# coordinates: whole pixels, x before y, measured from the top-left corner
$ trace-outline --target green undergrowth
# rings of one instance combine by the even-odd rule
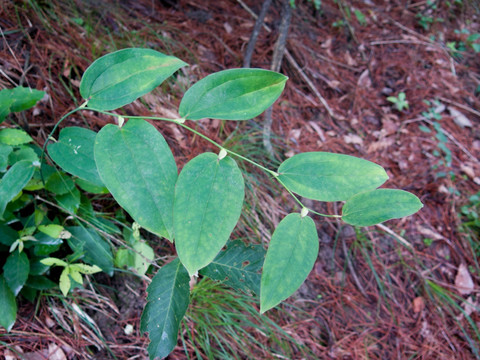
[[[202,278],[195,286],[191,294],[191,305],[182,322],[181,339],[185,354],[188,359],[241,359],[260,358],[264,359],[277,358],[293,358],[300,356],[310,358],[315,355],[304,345],[300,344],[288,333],[273,320],[259,314],[255,299],[248,295],[233,291],[221,283],[215,282],[207,278]],[[278,309],[277,317],[281,317],[284,322],[292,321],[294,315]],[[308,314],[299,314],[305,318]]]

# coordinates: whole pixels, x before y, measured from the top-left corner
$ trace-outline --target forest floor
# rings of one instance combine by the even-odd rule
[[[272,139],[275,155],[271,160],[262,147],[263,117],[240,124],[203,119],[196,128],[218,142],[226,141],[245,155],[256,157],[272,168],[284,158],[306,151],[329,151],[361,157],[384,166],[389,176],[388,187],[407,190],[418,196],[425,206],[417,214],[376,227],[356,229],[331,219],[317,219],[321,250],[315,267],[300,290],[279,309],[266,314],[290,337],[280,345],[253,346],[248,357],[233,343],[226,345],[225,358],[363,359],[480,359],[480,242],[478,228],[464,225],[478,214],[480,185],[480,43],[473,34],[480,34],[480,6],[477,1],[323,0],[318,11],[311,2],[297,0],[287,40],[287,52],[280,71],[289,77],[284,93],[273,107]],[[179,1],[122,0],[114,1],[5,1],[0,10],[0,89],[22,85],[46,91],[49,98],[15,120],[29,130],[39,144],[43,144],[59,118],[78,105],[80,77],[92,61],[108,52],[127,47],[146,47],[174,55],[190,64],[158,90],[126,107],[127,114],[174,116],[182,93],[196,81],[213,72],[242,66],[243,58],[255,21],[251,12],[259,14],[261,3],[253,0]],[[139,333],[140,314],[145,302],[146,282],[116,274],[113,278],[95,277],[95,281],[107,284],[101,292],[87,291],[72,300],[40,299],[38,303],[20,302],[19,319],[10,334],[0,331],[6,359],[40,359],[50,351],[49,359],[146,359],[147,337]],[[254,241],[268,243],[272,229],[295,204],[281,190],[252,170],[253,178],[261,188],[252,196],[257,201],[242,219],[237,235],[255,234]],[[281,19],[281,6],[275,0],[267,15],[250,66],[269,69]],[[212,148],[208,143],[168,123],[158,126],[172,148],[180,167],[199,153]],[[196,338],[197,325],[186,321],[172,359],[209,357]],[[70,116],[63,125],[76,125],[98,130],[113,119],[98,113]],[[311,204],[314,210],[326,213],[338,213],[336,204]],[[155,245],[162,256],[171,255],[174,249],[166,245]],[[91,316],[88,322],[71,305],[81,306]],[[266,344],[265,333],[253,331],[258,343]],[[133,325],[133,333],[124,330],[126,325]]]

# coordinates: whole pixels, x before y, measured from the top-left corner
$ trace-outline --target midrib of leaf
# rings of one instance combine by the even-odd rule
[[[288,257],[288,260],[286,265],[283,269],[281,273],[281,276],[277,276],[277,278],[283,278],[285,273],[285,268],[286,270],[289,266],[293,257],[294,257],[294,252],[292,251]],[[294,249],[296,246],[300,241],[300,236],[301,232],[299,230],[295,236]],[[301,222],[299,228],[301,229],[302,227]],[[302,219],[301,221],[303,221]]]
[[[164,322],[162,327],[160,337],[162,338],[165,331],[165,328],[167,323],[167,319],[170,319],[172,316],[172,307],[171,305],[173,301],[174,297],[174,291],[177,280],[177,278],[179,271],[181,265],[182,265],[180,261],[179,260],[175,271],[174,280],[172,283],[172,286],[170,290],[170,294],[169,301],[167,309],[167,315]],[[173,314],[173,317],[176,321],[175,317],[175,314]],[[151,312],[154,309],[150,309]]]
[[[403,210],[406,206],[408,209],[409,202],[397,202],[393,201],[390,206],[387,207],[387,209],[391,209],[393,204],[394,205],[403,207],[399,210]],[[357,207],[358,210],[354,211],[350,211],[346,213],[348,214],[343,214],[343,216],[360,213],[365,211],[365,210],[370,208],[371,207],[367,207],[359,208]]]
[[[125,145],[129,151],[134,163],[136,168],[142,179],[146,189],[153,201],[157,209],[160,214],[161,221],[164,228],[168,235],[171,237],[171,235],[165,223],[164,217],[155,196],[153,196],[153,193],[149,186],[149,182],[144,178],[144,175],[142,171],[139,171],[139,167],[135,157],[133,156],[133,152],[126,140],[125,133],[127,131],[123,131],[120,128],[120,132]],[[148,148],[148,144],[144,142],[147,146]],[[159,166],[162,166],[161,162]],[[164,173],[162,170],[162,174]],[[162,169],[163,171],[163,166]]]
[[[251,274],[257,274],[256,272],[248,270],[245,270],[246,266],[245,268],[240,268],[230,265],[226,265],[228,264],[212,261],[211,264],[216,265],[223,267],[226,267],[230,269],[234,269],[241,272],[245,272]],[[249,259],[244,260],[245,261]]]
[[[85,229],[85,232],[89,235],[87,235],[93,243],[95,243],[97,242],[91,234],[89,230],[87,229]],[[102,246],[99,246],[99,247],[106,257],[110,257],[110,255],[106,249]],[[86,246],[86,242],[85,243],[84,241],[83,246]]]
[[[204,226],[207,210],[209,206],[212,195],[212,189],[215,183],[219,168],[220,164],[217,160],[215,160],[216,164],[213,180],[211,183],[208,194],[208,199],[205,208],[204,207],[205,210],[202,215],[202,218],[200,226],[200,230],[199,234],[198,241],[195,242],[195,249],[194,253],[198,252],[199,243],[201,242]],[[222,223],[223,225],[223,220]]]
[[[262,88],[246,92],[241,95],[233,97],[229,97],[228,99],[229,101],[238,100],[242,98],[243,97],[262,91],[275,86],[279,84],[282,81],[278,81],[274,83],[273,83],[266,87],[262,87]],[[205,94],[206,93],[211,91],[214,89],[224,85],[230,82],[237,80],[238,79],[233,79],[235,80],[230,80],[206,91],[202,93],[203,94],[197,98],[202,99]],[[213,108],[214,108],[218,105],[211,105],[211,106],[199,108],[194,111],[193,114]],[[195,105],[199,103],[201,101],[196,101]],[[185,116],[187,119],[191,113]]]
[[[144,72],[152,71],[160,68],[169,66],[173,65],[173,62],[167,62],[167,63],[159,65],[149,67],[149,68],[139,70],[130,74],[130,75],[120,81],[109,85],[95,92],[91,93],[88,97],[91,98],[100,92],[103,92],[121,83],[126,81],[135,76]],[[90,88],[94,88],[93,87],[98,78],[103,75],[102,71],[92,82]],[[127,59],[126,59],[120,63],[113,65],[119,65],[136,57],[134,56]],[[158,57],[152,56],[148,56],[156,59]],[[169,60],[175,60],[173,58]],[[156,80],[152,80],[153,83]]]

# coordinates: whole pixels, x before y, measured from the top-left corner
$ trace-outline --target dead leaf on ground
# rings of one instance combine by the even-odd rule
[[[44,349],[39,351],[31,352],[23,354],[22,359],[29,360],[42,360],[46,359],[53,360],[67,360],[66,356],[62,349],[55,343],[51,343],[48,345],[48,349]]]
[[[460,294],[464,295],[468,295],[471,294],[474,288],[474,284],[471,276],[466,265],[462,263],[459,267],[455,279],[455,285]]]
[[[466,164],[461,164],[460,168],[462,172],[463,172],[469,177],[472,179],[476,178],[475,177],[475,173],[474,169],[470,166]]]
[[[378,141],[371,143],[368,148],[368,152],[370,153],[385,149],[393,145],[395,141],[396,140],[392,137],[386,137]]]
[[[463,128],[468,127],[472,128],[472,124],[470,120],[462,113],[456,109],[452,107],[448,107],[448,109],[453,119],[456,124]]]
[[[420,225],[418,225],[417,228],[418,232],[428,238],[430,238],[434,240],[441,240],[445,238],[443,236],[428,228]]]
[[[425,307],[425,303],[423,297],[419,296],[420,297],[416,297],[413,301],[413,309],[414,313],[418,313],[422,311]]]
[[[313,129],[318,134],[321,141],[324,142],[326,141],[325,135],[323,131],[318,125],[317,123],[313,121],[309,121],[308,123]]]
[[[348,144],[355,144],[362,145],[363,143],[363,139],[359,136],[355,134],[349,134],[344,136],[344,141]]]
[[[373,85],[372,84],[370,77],[369,70],[367,69],[365,70],[364,70],[358,79],[357,84],[357,86],[365,88],[369,88]]]

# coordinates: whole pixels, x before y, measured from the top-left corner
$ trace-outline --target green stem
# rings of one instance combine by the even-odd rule
[[[221,150],[224,149],[228,153],[245,161],[261,169],[274,177],[288,192],[302,209],[305,208],[314,214],[325,217],[336,218],[340,218],[340,215],[333,215],[323,214],[309,209],[298,199],[296,195],[292,193],[288,187],[278,178],[279,174],[250,159],[228,149],[226,149],[221,145],[198,131],[184,124],[185,119],[173,119],[149,116],[139,116],[121,115],[110,112],[99,110],[92,108],[84,108],[85,104],[83,105],[63,117],[60,121],[65,117],[78,110],[84,109],[115,117],[121,117],[129,119],[144,119],[165,121],[169,122],[173,122],[209,142]]]
[[[306,207],[288,187],[277,177],[276,178],[276,179],[287,191],[302,208],[306,208],[308,211],[320,216],[334,218],[339,218],[342,216],[338,215],[332,215],[320,213],[310,209]]]
[[[74,113],[80,110],[84,109],[88,102],[84,102],[83,104],[69,112],[60,118],[60,119],[55,125],[45,141],[44,146],[43,144],[40,160],[40,174],[41,180],[43,185],[45,185],[42,168],[43,160],[44,162],[45,152],[46,148],[53,134],[61,123],[68,117]]]

